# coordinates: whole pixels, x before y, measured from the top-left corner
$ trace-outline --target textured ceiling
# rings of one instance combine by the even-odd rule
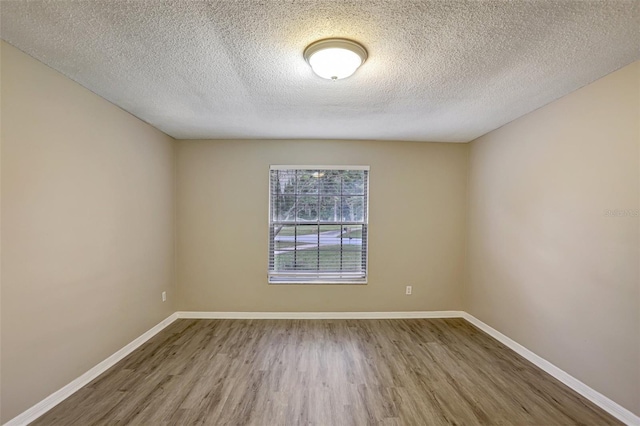
[[[1,38],[175,138],[301,138],[378,139],[466,142],[475,138],[640,58],[640,1],[618,1],[476,1],[328,0],[128,1],[1,1]],[[369,51],[369,59],[351,78],[335,82],[317,78],[303,59],[303,49],[312,42],[326,37],[344,37],[360,41]]]

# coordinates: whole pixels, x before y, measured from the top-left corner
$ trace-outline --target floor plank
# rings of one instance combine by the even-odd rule
[[[620,425],[614,418],[498,342],[461,319],[361,320],[182,320],[175,322],[99,377],[33,423],[37,425],[441,425]]]

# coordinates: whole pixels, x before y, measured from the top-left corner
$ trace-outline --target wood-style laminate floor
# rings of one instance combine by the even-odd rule
[[[396,425],[473,425],[477,424],[520,425],[619,424],[614,418],[462,319],[410,320],[178,320],[108,371],[32,424],[39,425]]]

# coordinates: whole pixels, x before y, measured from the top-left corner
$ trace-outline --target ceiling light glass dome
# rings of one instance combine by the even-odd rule
[[[357,43],[346,39],[328,39],[318,41],[308,46],[304,52],[304,56],[316,75],[326,79],[336,80],[346,78],[350,76],[364,63],[367,58],[367,52],[364,47]]]

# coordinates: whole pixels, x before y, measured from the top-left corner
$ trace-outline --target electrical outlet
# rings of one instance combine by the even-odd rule
[[[166,300],[166,291],[163,291],[162,294],[162,301],[165,302]]]
[[[412,293],[412,286],[406,286],[406,293],[404,294],[408,295],[411,295]]]

